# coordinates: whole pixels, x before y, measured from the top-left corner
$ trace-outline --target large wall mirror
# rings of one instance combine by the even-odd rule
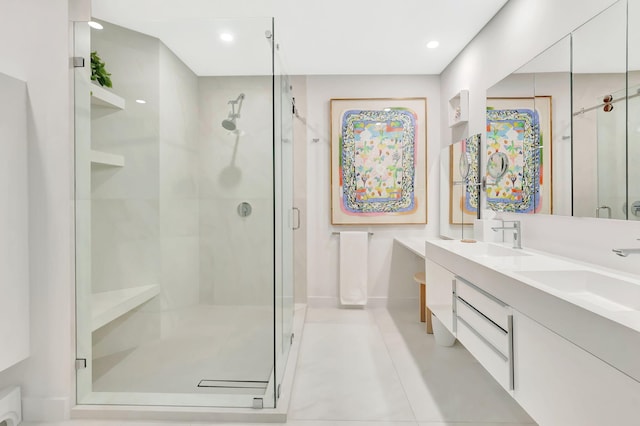
[[[640,159],[640,148],[635,149],[634,137],[640,142],[640,41],[640,30],[631,27],[627,35],[627,6],[629,6],[629,22],[636,22],[633,17],[640,17],[640,2],[620,0],[546,50],[519,69],[487,90],[487,137],[483,155],[485,162],[502,152],[508,159],[507,173],[498,179],[492,178],[485,163],[486,200],[488,209],[500,211],[638,220],[640,216],[640,172],[631,167]],[[629,42],[629,69],[627,74],[627,37]]]
[[[486,160],[486,197],[487,207],[492,210],[525,213],[571,214],[571,87],[570,38],[566,37],[487,90],[487,133],[484,156]],[[507,159],[506,172],[500,177],[495,177],[488,165],[499,156]]]
[[[627,219],[627,214],[625,210],[627,185],[626,170],[626,18],[626,0],[618,2],[577,29],[572,33],[573,87],[573,170],[574,182],[573,215],[581,217],[598,217],[618,219]]]
[[[480,186],[480,159],[481,135],[477,134],[456,142],[441,150],[440,159],[440,181],[441,185],[440,192],[441,218],[440,228],[442,237],[454,239],[459,238],[464,241],[473,241],[473,227],[475,219],[479,218]]]

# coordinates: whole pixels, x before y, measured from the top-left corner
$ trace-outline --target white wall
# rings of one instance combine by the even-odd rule
[[[204,77],[199,79],[200,154],[199,165],[201,245],[200,288],[202,303],[228,305],[270,305],[273,299],[273,286],[267,284],[273,282],[273,200],[272,87],[271,77]],[[235,100],[241,92],[245,94],[240,116],[236,121],[239,133],[229,132],[220,125],[230,111],[229,100]],[[238,216],[237,207],[241,202],[248,202],[252,207],[252,213],[246,217]]]
[[[431,238],[438,234],[439,220],[439,189],[440,107],[439,77],[435,76],[307,76],[307,225],[307,257],[308,299],[310,304],[337,305],[338,290],[339,240],[332,232],[347,229],[364,229],[375,233],[369,240],[368,278],[369,304],[384,304],[389,299],[400,300],[416,298],[415,284],[409,279],[389,285],[390,273],[394,261],[392,252],[394,235],[423,235]],[[343,227],[330,225],[330,98],[377,98],[427,97],[427,197],[428,225]]]
[[[200,226],[199,177],[198,173],[199,153],[198,78],[176,55],[161,42],[159,42],[159,159],[160,163],[159,190],[159,209],[161,273],[160,282],[162,289],[162,306],[164,310],[189,309],[200,302]],[[167,324],[161,328],[165,334],[169,332]]]
[[[523,0],[510,0],[500,12],[446,69],[441,76],[443,100],[461,88],[470,88],[470,120],[467,132],[472,133],[483,131],[485,121],[486,89],[491,86],[613,2],[613,1],[542,0],[534,2]],[[614,255],[610,250],[615,247],[638,246],[636,238],[640,238],[640,224],[632,222],[558,216],[503,214],[505,218],[522,221],[523,231],[522,243],[526,247],[537,248],[561,255],[569,256],[624,271],[640,273],[640,264],[631,257],[623,258]],[[499,51],[501,60],[486,60],[495,56]],[[446,122],[444,117],[442,121],[443,129]],[[443,143],[450,143],[445,136]],[[447,105],[443,101],[442,109]]]
[[[0,199],[4,200],[0,213],[0,318],[0,341],[3,347],[0,351],[0,372],[29,357],[30,318],[29,309],[28,185],[27,152],[28,139],[27,132],[27,88],[25,82],[0,73],[0,150]]]
[[[68,4],[67,0],[50,0],[45,2],[37,0],[0,0],[0,38],[8,42],[0,43],[0,71],[25,81],[28,85],[29,191],[29,230],[31,341],[31,358],[0,374],[0,387],[17,384],[23,387],[24,419],[58,420],[68,414],[69,399],[72,392],[73,365],[72,330],[73,294],[72,251],[73,219],[71,127]]]

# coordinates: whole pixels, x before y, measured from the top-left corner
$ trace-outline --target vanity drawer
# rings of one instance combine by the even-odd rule
[[[466,322],[472,328],[505,357],[509,357],[509,336],[507,332],[478,312],[465,301],[461,299],[458,299],[457,304],[457,316]]]
[[[498,383],[506,389],[512,389],[512,379],[513,375],[510,360],[491,345],[485,340],[479,336],[478,332],[471,327],[460,317],[458,317],[457,328],[457,338],[465,347],[495,379]]]
[[[456,277],[456,291],[458,298],[462,299],[478,311],[495,323],[505,331],[508,329],[508,317],[509,313],[507,305],[473,285],[467,282],[460,277]]]

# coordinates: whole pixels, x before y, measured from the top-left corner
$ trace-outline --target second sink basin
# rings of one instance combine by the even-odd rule
[[[530,256],[530,254],[524,252],[520,249],[515,249],[492,244],[482,243],[476,244],[470,244],[467,249],[469,255],[473,256],[494,257],[515,257]]]
[[[557,270],[553,271],[518,271],[517,274],[527,277],[556,290],[568,293],[574,298],[610,311],[625,311],[640,310],[640,284],[587,270]]]

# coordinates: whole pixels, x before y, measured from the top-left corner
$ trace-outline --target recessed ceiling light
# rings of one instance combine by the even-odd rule
[[[221,33],[220,36],[221,41],[230,42],[234,40],[234,36],[230,33]]]
[[[103,28],[103,27],[100,23],[93,21],[89,21],[88,24],[90,27],[98,30],[102,30]]]
[[[136,101],[134,102],[141,104],[146,104],[146,101],[142,99],[136,99]]]
[[[435,40],[434,40],[427,43],[427,48],[432,49],[437,48],[439,46],[439,42]]]

